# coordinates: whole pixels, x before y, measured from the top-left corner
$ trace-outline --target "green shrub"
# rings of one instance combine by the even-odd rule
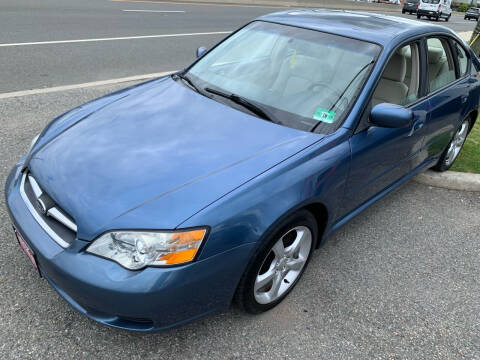
[[[455,9],[455,10],[461,12],[466,12],[469,8],[470,6],[466,4],[462,3],[458,3]]]

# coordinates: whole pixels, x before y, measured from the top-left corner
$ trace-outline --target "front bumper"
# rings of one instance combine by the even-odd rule
[[[138,271],[130,271],[111,261],[84,252],[89,243],[76,238],[71,246],[65,249],[53,241],[31,215],[19,193],[20,179],[20,166],[16,165],[8,177],[5,189],[6,204],[14,226],[35,253],[41,273],[67,302],[80,312],[92,319],[107,325],[130,330],[145,331],[159,330],[185,323],[207,314],[225,310],[229,306],[237,284],[251,255],[254,244],[246,244],[212,257],[183,266],[167,268],[148,268]]]

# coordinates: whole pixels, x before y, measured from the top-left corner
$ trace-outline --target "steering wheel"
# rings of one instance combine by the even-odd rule
[[[324,82],[320,81],[322,82],[316,82],[311,85],[308,89],[310,91],[317,92],[319,91],[315,89],[320,87],[323,88],[327,88],[332,93],[328,95],[330,96],[332,95],[336,95],[336,100],[344,96],[340,91],[332,87],[329,83]]]

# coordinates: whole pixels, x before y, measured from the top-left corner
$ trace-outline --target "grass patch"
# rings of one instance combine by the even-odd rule
[[[474,127],[471,131],[467,139],[461,152],[450,170],[456,171],[472,173],[480,173],[480,119],[478,119]]]

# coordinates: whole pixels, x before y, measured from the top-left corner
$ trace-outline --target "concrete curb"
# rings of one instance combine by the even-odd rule
[[[432,186],[456,190],[480,192],[480,174],[463,173],[461,172],[449,171],[441,173],[429,170],[416,176],[413,180],[419,183]]]

